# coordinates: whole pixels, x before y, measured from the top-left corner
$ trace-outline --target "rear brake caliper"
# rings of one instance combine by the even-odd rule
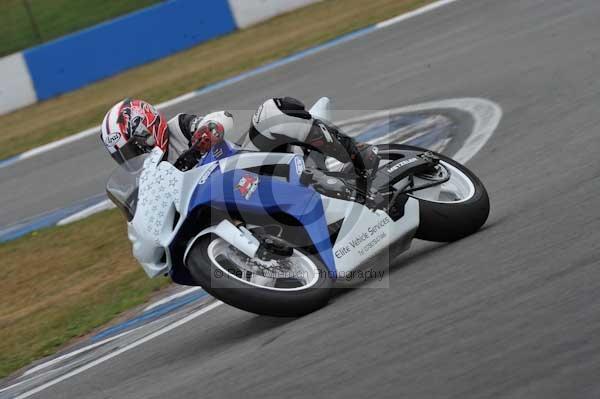
[[[419,177],[424,178],[430,180],[436,180],[445,178],[444,168],[439,168],[440,157],[429,150],[419,155],[419,157],[429,163],[430,169],[419,173]]]
[[[440,159],[437,155],[430,151],[427,151],[423,153],[418,156],[423,160],[427,162],[431,165],[434,170],[439,163]]]

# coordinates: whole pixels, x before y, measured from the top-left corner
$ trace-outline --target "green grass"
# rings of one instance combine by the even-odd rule
[[[169,283],[168,278],[149,279],[131,256],[130,244],[127,238],[124,220],[117,211],[108,211],[71,225],[44,230],[12,242],[0,244],[0,258],[2,262],[0,269],[0,369],[0,378],[44,356],[50,355],[71,339],[84,335],[108,322],[124,311],[147,301],[152,294]]]
[[[25,0],[1,0],[0,5],[0,56],[6,55],[93,25],[130,12],[159,2],[159,0]],[[32,18],[31,19],[25,5],[29,2]]]

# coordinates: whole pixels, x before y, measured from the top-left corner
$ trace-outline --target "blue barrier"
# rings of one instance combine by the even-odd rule
[[[227,0],[170,0],[165,2],[93,27],[29,49],[23,52],[39,100],[43,100],[78,88],[128,69],[169,55],[200,43],[231,32],[237,28]]]

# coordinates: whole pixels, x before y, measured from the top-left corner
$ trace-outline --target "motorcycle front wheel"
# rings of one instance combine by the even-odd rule
[[[223,302],[240,309],[257,314],[281,317],[298,317],[314,311],[326,305],[330,297],[333,286],[333,279],[318,255],[294,249],[292,256],[281,259],[266,261],[256,258],[250,258],[216,235],[207,235],[197,240],[189,251],[186,262],[189,270],[193,277],[207,292]]]

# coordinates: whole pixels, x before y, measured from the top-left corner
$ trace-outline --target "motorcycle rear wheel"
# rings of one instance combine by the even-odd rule
[[[416,191],[408,195],[419,201],[420,215],[420,223],[414,238],[437,242],[452,242],[473,234],[481,228],[488,218],[490,210],[489,196],[483,184],[476,175],[465,166],[444,155],[433,152],[440,160],[440,164],[450,171],[451,179],[448,184],[451,188],[454,184],[456,191],[456,198],[452,198],[452,190],[449,189],[444,198],[438,199],[427,198]],[[383,159],[395,160],[402,156],[402,151],[429,151],[423,148],[400,144],[390,144],[386,145],[378,145],[379,153]]]

